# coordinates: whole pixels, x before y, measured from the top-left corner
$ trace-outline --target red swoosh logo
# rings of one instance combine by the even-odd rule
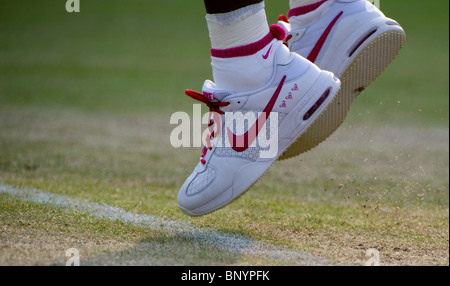
[[[309,55],[307,59],[312,62],[314,63],[322,48],[324,44],[332,29],[340,17],[342,16],[343,12],[342,10],[334,19],[329,25],[324,32],[318,41]]]
[[[253,142],[264,125],[276,102],[286,79],[286,76],[284,76],[277,88],[275,92],[263,111],[256,121],[248,130],[245,134],[237,136],[231,131],[229,127],[227,128],[228,134],[228,138],[233,150],[237,152],[243,152],[248,149]],[[231,142],[231,138],[233,138],[233,142]]]
[[[272,46],[271,46],[266,54],[262,56],[264,58],[262,59],[267,59],[271,50]]]

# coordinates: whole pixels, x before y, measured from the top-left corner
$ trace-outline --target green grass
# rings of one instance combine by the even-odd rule
[[[181,107],[173,100],[178,99],[187,107],[188,101],[183,94],[185,87],[193,82],[198,85],[198,78],[209,77],[210,69],[208,63],[209,39],[204,21],[203,4],[200,2],[186,6],[182,1],[175,2],[159,1],[135,1],[122,5],[117,1],[87,1],[83,4],[82,13],[76,14],[66,13],[61,1],[45,1],[29,3],[29,1],[17,1],[13,3],[2,3],[0,26],[3,40],[1,46],[1,104],[80,108],[93,111],[106,110],[125,112],[148,112],[162,109],[169,110]],[[170,15],[172,10],[179,14]],[[172,8],[180,5],[178,10]],[[184,19],[180,16],[185,13]]]
[[[2,214],[0,220],[3,230],[0,234],[0,244],[2,248],[0,259],[0,265],[16,264],[25,265],[64,265],[69,258],[65,256],[68,249],[77,248],[83,265],[165,265],[169,264],[178,265],[231,265],[238,262],[251,265],[263,263],[283,263],[255,256],[231,253],[200,244],[193,245],[183,237],[169,236],[163,232],[146,229],[117,221],[112,221],[94,218],[77,212],[58,210],[48,206],[18,201],[6,195],[1,194],[0,199],[0,210]],[[31,244],[29,239],[30,235],[33,239]]]
[[[81,1],[81,14],[67,14],[61,1],[27,1],[19,0],[0,3],[0,182],[11,185],[27,186],[117,206],[138,213],[155,215],[227,232],[243,234],[273,244],[309,252],[345,263],[362,263],[367,248],[380,249],[385,264],[448,264],[449,153],[448,148],[449,95],[448,78],[448,1],[433,5],[420,0],[382,1],[383,12],[401,23],[408,35],[405,48],[386,72],[357,99],[346,122],[333,137],[317,148],[295,159],[277,163],[252,189],[236,202],[213,214],[195,219],[186,217],[176,206],[177,191],[198,161],[199,149],[174,149],[169,145],[170,114],[176,111],[192,112],[192,102],[184,93],[185,88],[200,89],[205,78],[211,78],[209,51],[210,46],[202,2],[131,0],[124,5],[121,1]],[[198,253],[189,250],[193,242],[119,223],[92,218],[65,210],[21,202],[1,194],[0,219],[7,228],[0,233],[0,264],[64,264],[59,251],[74,243],[88,254],[84,263],[102,264],[112,261],[117,264],[186,264],[190,265],[283,264],[269,259],[225,253],[203,245],[197,246]],[[267,1],[266,5],[269,21],[274,22],[279,14],[287,12],[288,1]],[[46,232],[48,236],[46,247],[38,250],[43,241],[33,242],[29,237],[38,237]],[[135,258],[145,251],[157,254],[144,261]],[[179,244],[184,252],[173,251]]]
[[[203,4],[199,1],[187,4],[182,1],[132,1],[125,6],[113,1],[87,1],[83,3],[82,12],[77,14],[66,13],[60,1],[47,1],[32,2],[20,0],[1,4],[0,19],[2,39],[0,46],[1,57],[0,104],[6,105],[77,108],[92,111],[111,110],[115,112],[140,113],[159,111],[190,110],[191,101],[183,93],[185,88],[200,88],[204,78],[211,78],[209,51],[210,46],[204,16]],[[387,123],[398,121],[448,125],[448,3],[444,1],[438,5],[429,5],[423,1],[386,1],[383,5],[384,12],[401,22],[407,33],[408,38],[405,48],[390,68],[357,102],[351,118],[369,114],[373,121]],[[286,12],[287,4],[281,1],[266,1],[269,22],[274,22],[279,14]]]

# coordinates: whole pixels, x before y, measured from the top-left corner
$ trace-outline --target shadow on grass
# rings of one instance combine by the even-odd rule
[[[121,265],[132,266],[192,266],[215,266],[240,264],[243,258],[243,254],[227,252],[188,238],[181,234],[176,236],[164,235],[152,238],[147,238],[140,241],[131,248],[115,251],[109,251],[82,261],[82,265],[103,265],[110,266]]]

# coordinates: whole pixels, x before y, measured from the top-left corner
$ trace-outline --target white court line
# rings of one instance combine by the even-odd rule
[[[62,209],[75,210],[99,218],[119,221],[148,229],[166,232],[169,234],[182,236],[194,241],[215,247],[228,252],[255,255],[260,255],[272,259],[295,262],[304,265],[335,265],[336,263],[330,260],[321,258],[305,252],[290,250],[286,250],[276,246],[259,241],[255,239],[236,234],[232,234],[204,228],[200,228],[194,225],[183,222],[175,221],[155,216],[138,214],[116,207],[101,203],[95,203],[87,200],[60,195],[31,188],[21,188],[5,185],[0,183],[0,193],[8,194],[19,200],[41,204],[45,204]]]

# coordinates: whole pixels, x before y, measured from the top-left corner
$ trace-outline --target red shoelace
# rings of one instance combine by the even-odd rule
[[[209,100],[204,94],[188,89],[185,92],[188,96],[207,105],[209,108],[210,116],[210,121],[208,125],[209,132],[209,136],[207,136],[206,140],[206,144],[203,149],[200,158],[201,163],[204,165],[206,164],[205,158],[208,151],[213,149],[211,144],[211,140],[215,137],[214,127],[215,123],[214,117],[215,119],[214,112],[221,115],[225,113],[219,108],[221,107],[229,106],[230,102],[214,102]],[[221,127],[218,127],[219,131]]]
[[[288,18],[284,15],[283,14],[279,16],[278,21],[283,21],[281,22],[289,23],[289,22]],[[290,35],[287,35],[283,43],[288,47],[288,42],[293,36],[289,34]]]

